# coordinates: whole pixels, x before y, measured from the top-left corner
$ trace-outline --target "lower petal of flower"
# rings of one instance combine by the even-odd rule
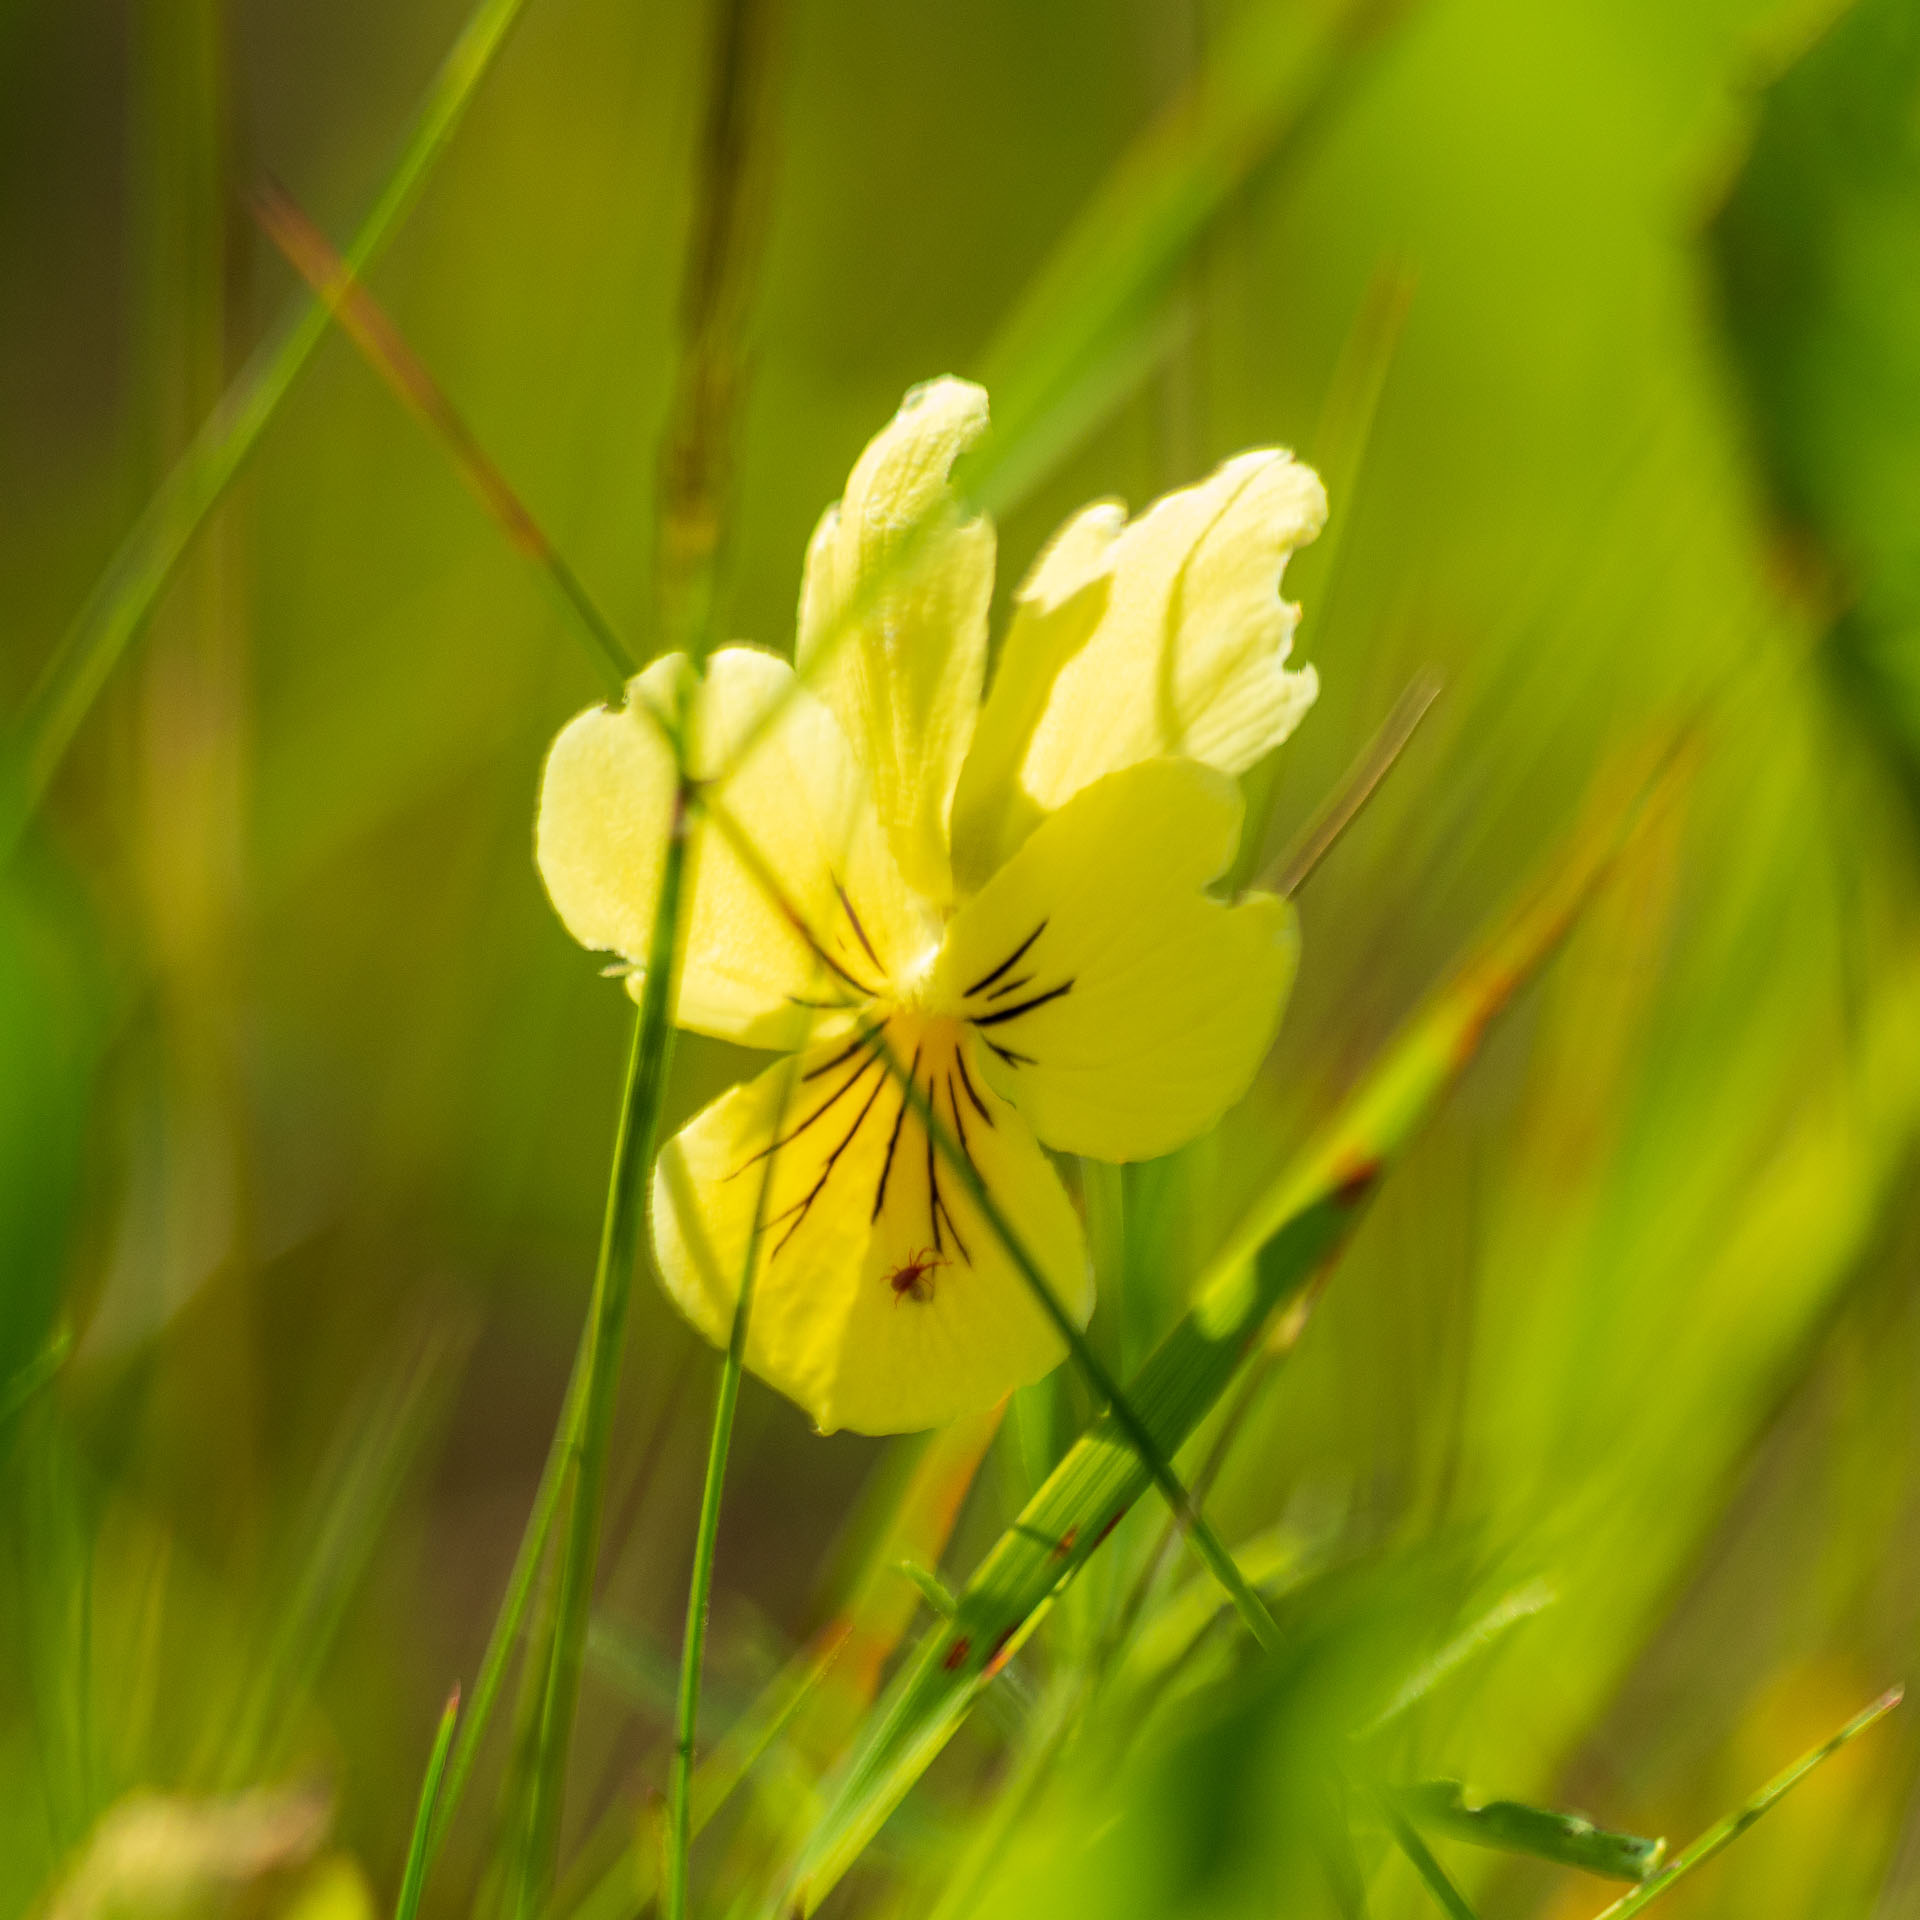
[[[1059,1336],[902,1084],[908,1072],[952,1150],[973,1170],[1065,1306],[1082,1321],[1092,1308],[1091,1286],[1078,1216],[1027,1124],[971,1070],[958,1023],[879,1007],[854,1031],[778,1064],[709,1105],[661,1153],[653,1191],[654,1244],[667,1291],[706,1338],[726,1343],[758,1211],[761,1219],[746,1364],[806,1409],[823,1431],[898,1432],[932,1426],[981,1408],[1049,1371],[1065,1354]]]

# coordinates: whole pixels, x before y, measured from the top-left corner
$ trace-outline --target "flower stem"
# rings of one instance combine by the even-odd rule
[[[443,1709],[421,1787],[413,1830],[395,1910],[395,1920],[414,1920],[424,1888],[426,1872],[431,1856],[436,1812],[460,1708],[460,1689],[456,1684]]]
[[[675,1744],[670,1768],[662,1908],[664,1920],[683,1920],[687,1910],[689,1853],[692,1833],[692,1787],[704,1650],[719,1517],[752,1304],[759,1250],[778,1151],[763,1160],[738,1295],[720,1375],[695,1544],[678,1687]],[[791,1054],[774,1116],[772,1135],[778,1140],[798,1075],[803,1048]]]
[[[686,853],[687,808],[682,789],[664,859],[650,952],[629,1061],[589,1318],[578,1421],[570,1437],[571,1498],[560,1574],[553,1645],[540,1722],[517,1910],[523,1916],[542,1910],[555,1873],[568,1755],[579,1690],[591,1591],[597,1558],[606,1462],[648,1175],[654,1159],[671,1046],[673,990]]]
[[[1437,1904],[1453,1920],[1477,1920],[1475,1912],[1421,1838],[1390,1799],[1383,1795],[1375,1795],[1377,1803],[1395,1841],[1414,1868]]]

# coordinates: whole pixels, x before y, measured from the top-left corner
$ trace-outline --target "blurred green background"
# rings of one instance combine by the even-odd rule
[[[1541,1581],[1557,1597],[1423,1705],[1401,1763],[1684,1839],[1913,1665],[1920,1631],[1920,840],[1920,8],[1719,0],[1424,0],[1388,21],[1197,235],[1151,303],[1160,351],[1063,442],[1001,527],[1001,597],[1066,511],[1102,493],[1140,505],[1244,446],[1281,442],[1328,469],[1333,528],[1288,576],[1323,697],[1276,767],[1249,780],[1257,845],[1282,847],[1423,666],[1445,691],[1380,796],[1305,889],[1300,987],[1261,1085],[1217,1137],[1125,1178],[1125,1235],[1094,1330],[1131,1359],[1179,1307],[1199,1256],[1585,806],[1600,768],[1688,723],[1690,777],[1381,1198],[1298,1354],[1258,1405],[1211,1503],[1230,1541],[1284,1522],[1328,1558],[1491,1593]],[[92,715],[0,890],[0,1379],[19,1381],[63,1324],[74,1342],[54,1384],[9,1408],[0,1685],[0,1902],[26,1912],[119,1795],[320,1776],[338,1796],[334,1844],[390,1899],[440,1701],[479,1658],[551,1430],[591,1275],[630,1008],[548,910],[529,851],[544,746],[598,686],[547,593],[350,345],[330,337]],[[296,284],[245,212],[245,190],[272,175],[338,240],[353,231],[462,15],[456,0],[4,0],[0,28],[0,693],[15,712],[120,535]],[[997,328],[1140,133],[1268,0],[790,2],[771,43],[763,219],[720,583],[722,631],[785,648],[811,525],[910,383],[983,366]],[[535,0],[371,286],[616,624],[642,644],[654,617],[658,445],[671,399],[710,11],[692,1]],[[646,1283],[637,1292],[577,1768],[576,1826],[658,1789],[711,1394],[708,1353]],[[723,1525],[709,1692],[716,1724],[824,1617],[861,1514],[909,1446],[827,1438],[750,1380]],[[1670,1902],[1675,1915],[1920,1914],[1920,1737],[1897,1716]],[[1148,1893],[1183,1846],[1216,1863],[1281,1844],[1278,1813],[1195,1838],[1161,1768],[1114,1781],[1093,1730],[1023,1845],[1004,1912],[1266,1912],[1224,1866]],[[997,1752],[984,1728],[898,1819],[845,1911],[920,1912]],[[1077,1390],[1058,1385],[1018,1411],[962,1516],[947,1566],[962,1575],[1072,1428]],[[1605,1905],[1601,1883],[1460,1853],[1484,1913],[1581,1915]],[[682,1044],[670,1108],[676,1123],[748,1064],[716,1043]],[[427,1911],[468,1910],[496,1752]],[[1074,1852],[1106,1810],[1159,1867]],[[1393,1860],[1373,1874],[1371,1912],[1433,1910]],[[1223,1722],[1191,1735],[1236,1779],[1259,1741]]]

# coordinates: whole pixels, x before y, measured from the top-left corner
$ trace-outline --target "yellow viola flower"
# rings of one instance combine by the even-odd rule
[[[1286,666],[1298,612],[1277,594],[1284,562],[1325,520],[1320,481],[1283,451],[1245,452],[1130,522],[1115,503],[1092,505],[1063,527],[1019,590],[991,690],[984,698],[996,534],[953,495],[949,471],[988,421],[983,390],[948,378],[916,389],[865,453],[811,540],[794,666],[748,646],[718,650],[697,682],[683,656],[658,660],[634,681],[625,707],[583,712],[558,735],[542,777],[536,857],[556,910],[581,944],[644,963],[675,792],[675,764],[652,713],[681,712],[691,776],[711,780],[756,862],[700,813],[689,843],[678,1024],[748,1046],[800,1053],[713,1101],[661,1152],[652,1194],[653,1243],[667,1291],[705,1337],[724,1346],[767,1181],[745,1363],[831,1430],[911,1431],[984,1407],[1059,1363],[1063,1344],[887,1062],[899,1063],[1075,1319],[1091,1313],[1092,1285],[1079,1217],[1044,1148],[1120,1162],[1163,1154],[1200,1134],[1244,1093],[1268,1047],[1293,975],[1297,936],[1287,904],[1257,892],[1229,905],[1208,894],[1232,861],[1242,827],[1237,775],[1288,735],[1316,696],[1313,669]],[[889,556],[907,527],[927,528],[898,565]]]

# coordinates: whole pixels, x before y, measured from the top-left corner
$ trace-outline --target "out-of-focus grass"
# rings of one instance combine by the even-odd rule
[[[1266,845],[1285,844],[1418,668],[1438,665],[1447,691],[1383,791],[1305,891],[1302,983],[1268,1074],[1220,1135],[1091,1196],[1118,1251],[1094,1338],[1136,1360],[1185,1307],[1179,1291],[1422,991],[1577,812],[1595,766],[1654,722],[1701,714],[1687,801],[1645,831],[1565,954],[1382,1195],[1306,1339],[1255,1404],[1211,1506],[1229,1541],[1285,1524],[1314,1554],[1276,1597],[1296,1651],[1235,1697],[1206,1692],[1231,1643],[1211,1628],[1159,1708],[1164,1742],[1096,1720],[1005,1826],[1035,1911],[1120,1911],[1170,1886],[1199,1913],[1339,1891],[1302,1763],[1476,1603],[1542,1578],[1557,1596],[1418,1701],[1386,1742],[1396,1780],[1449,1776],[1650,1835],[1697,1833],[1907,1667],[1920,1617],[1913,1174],[1920,1066],[1914,843],[1878,702],[1834,658],[1907,671],[1899,382],[1920,342],[1896,269],[1912,217],[1911,132],[1867,110],[1870,79],[1896,93],[1899,8],[1870,5],[1760,100],[1820,25],[1805,7],[1430,0],[1394,28],[1304,137],[1204,219],[1103,239],[1154,298],[1081,343],[1138,378],[1106,415],[1073,414],[1002,529],[1007,581],[1068,509],[1100,491],[1142,502],[1241,445],[1281,439],[1335,471],[1340,563],[1298,568],[1323,700],[1272,772]],[[531,1496],[584,1301],[628,1013],[552,922],[529,861],[532,784],[546,739],[598,687],[555,612],[431,443],[337,338],[323,345],[130,672],[93,714],[0,903],[0,1338],[10,1381],[70,1323],[74,1354],[9,1426],[0,1736],[0,1903],[23,1911],[102,1809],[136,1786],[209,1791],[209,1731],[260,1685],[350,1408],[388,1404],[398,1326],[479,1327],[443,1424],[364,1530],[365,1570],[289,1672],[283,1764],[333,1781],[339,1842],[391,1896],[448,1682],[474,1670]],[[292,286],[229,203],[265,167],[336,234],[371,198],[462,10],[147,2],[125,50],[106,10],[31,0],[0,15],[2,687],[15,710],[134,508]],[[996,4],[962,10],[795,7],[780,45],[780,119],[719,630],[785,645],[806,532],[911,381],[976,368],[1114,163],[1209,54],[1312,31],[1307,9]],[[623,633],[650,630],[657,437],[668,413],[706,10],[537,0],[372,288]],[[808,1436],[794,1411],[747,1383],[721,1536],[711,1698],[743,1701],[832,1620],[903,1448]],[[1905,1732],[1862,1742],[1670,1900],[1673,1913],[1892,1913],[1920,1882]],[[610,1465],[603,1618],[672,1658],[704,1442],[707,1356],[642,1284]],[[1159,1527],[1128,1520],[1019,1662],[847,1890],[873,1912],[942,1884],[1029,1711],[1039,1733]],[[568,1831],[632,1832],[663,1775],[667,1722],[588,1666]],[[808,1745],[722,1808],[702,1897],[732,1898],[818,1810]],[[944,1569],[960,1585],[1080,1410],[1065,1381],[962,1513]],[[1483,1914],[1594,1912],[1604,1890],[1432,1841]],[[1411,289],[1354,472],[1340,404],[1383,286]],[[1842,635],[1771,518],[1781,474],[1848,585]],[[458,1910],[485,1841],[493,1753],[425,1907]],[[1374,1833],[1353,1863],[1377,1914],[1422,1912],[1426,1894]],[[745,1057],[697,1040],[680,1048],[670,1121],[724,1085]],[[1861,237],[1824,280],[1799,263],[1829,234]],[[1761,158],[1700,244],[1757,123]],[[1130,1809],[1091,1862],[1073,1836]],[[1764,244],[1783,277],[1741,277]]]

